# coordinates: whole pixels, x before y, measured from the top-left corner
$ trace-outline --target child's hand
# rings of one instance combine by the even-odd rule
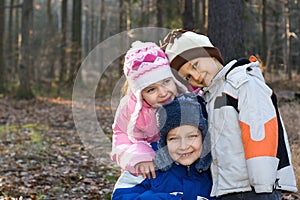
[[[149,161],[145,162],[141,162],[135,165],[135,169],[137,173],[141,173],[143,177],[144,178],[148,178],[149,180],[152,176],[152,178],[156,178],[155,167],[155,165],[153,161]]]

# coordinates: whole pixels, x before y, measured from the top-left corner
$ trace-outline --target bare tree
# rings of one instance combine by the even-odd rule
[[[200,0],[195,0],[194,3],[194,13],[195,29],[199,31],[200,29],[201,31],[201,27],[200,12],[201,12],[200,5]]]
[[[15,3],[20,3],[14,0],[10,0],[9,7],[9,11],[7,23],[8,23],[7,30],[7,41],[6,46],[7,44],[5,56],[7,58],[6,61],[6,66],[9,66],[9,70],[11,73],[12,74],[16,74],[17,69],[17,51],[18,53],[16,46],[17,48],[17,38],[18,34],[16,30],[16,27],[18,27],[19,21],[19,16],[17,11],[18,9],[15,4]],[[16,76],[10,75],[10,79],[15,79],[15,77]],[[21,9],[21,4],[19,5],[19,4],[18,5]]]
[[[280,65],[282,58],[280,55],[281,42],[280,35],[281,35],[280,28],[280,23],[282,15],[281,14],[282,6],[280,2],[279,1],[275,3],[275,9],[273,9],[273,13],[272,13],[275,18],[274,32],[275,42],[274,47],[273,60],[272,64],[274,65],[273,69],[278,69]],[[272,65],[271,65],[268,71],[271,72],[272,72]]]
[[[266,0],[262,0],[262,22],[261,26],[262,30],[262,40],[261,45],[262,43],[261,55],[261,59],[263,63],[266,63],[267,47],[267,40],[266,23],[267,19],[266,10],[267,5]]]
[[[72,17],[72,50],[71,67],[69,77],[69,82],[72,83],[73,83],[79,69],[81,62],[81,40],[82,22],[81,17],[82,19],[82,1],[80,0],[73,0]]]
[[[49,68],[47,74],[46,80],[47,86],[47,92],[49,92],[51,91],[52,83],[55,78],[55,70],[54,66],[55,60],[55,53],[54,46],[50,44],[47,48],[46,51],[48,55],[46,56],[50,59],[48,60],[49,64]],[[47,3],[47,13],[48,25],[48,29],[47,34],[50,41],[54,41],[52,40],[54,37],[55,33],[53,21],[53,17],[51,5],[52,0],[48,0]]]
[[[289,1],[287,0],[285,0],[284,5],[284,12],[285,30],[285,34],[284,51],[284,62],[286,71],[288,75],[288,77],[291,81],[292,76],[291,69],[291,56],[290,52],[291,48],[291,44],[290,25],[291,27],[290,20],[289,5]]]
[[[126,29],[125,12],[125,7],[124,0],[119,0],[119,32],[121,32],[125,30]],[[119,68],[119,72],[118,72],[120,77],[122,76],[123,72],[123,70],[121,66],[122,66],[122,57],[121,59],[120,57],[118,62],[120,67]],[[120,49],[122,45],[120,42]]]
[[[299,25],[295,28],[298,30],[297,44],[299,44],[296,46],[300,47],[300,17],[298,16],[297,20],[296,18],[297,23],[295,24]],[[300,50],[299,48],[297,49],[299,57],[298,55],[296,65],[297,67],[297,74],[300,74]],[[298,9],[296,9],[299,14],[300,10],[300,0],[297,0],[297,6],[296,8]]]
[[[61,15],[61,37],[60,56],[60,64],[59,81],[60,85],[65,81],[66,73],[67,69],[66,64],[67,66],[66,57],[65,59],[66,55],[67,41],[66,43],[67,37],[67,16],[67,0],[62,0]],[[58,87],[60,88],[62,87]]]
[[[4,16],[5,18],[4,11],[4,1],[0,1],[0,93],[4,93],[5,91],[4,79],[5,75],[5,70],[3,56],[3,51],[4,47],[3,43],[4,37],[3,39],[4,33],[4,23],[5,21]]]
[[[30,47],[32,39],[33,29],[33,0],[24,0],[23,2],[22,11],[21,34],[22,38],[21,43],[21,52],[19,60],[19,64],[18,73],[20,85],[17,91],[16,98],[23,99],[30,99],[34,97],[34,96],[31,89],[30,78],[30,67],[32,64]]]
[[[194,23],[193,10],[193,1],[191,0],[184,0],[184,6],[183,21],[182,19],[183,23],[183,28],[186,30],[191,30],[195,29]]]
[[[156,2],[156,6],[157,12],[156,10],[157,18],[157,25],[158,27],[162,27],[163,26],[162,15],[162,3],[158,0]]]
[[[208,0],[201,0],[201,6],[200,4],[201,10],[201,27],[200,29],[201,33],[206,34],[207,34],[208,24]]]
[[[234,58],[243,57],[245,53],[244,54],[243,24],[242,20],[243,20],[243,0],[209,0],[208,25],[208,34],[214,45],[218,47],[222,53],[225,62],[227,62]]]
[[[100,22],[101,20],[100,31],[100,41],[101,43],[104,39],[105,27],[106,18],[105,13],[105,1],[103,0],[101,0],[100,11],[101,15],[101,19]]]

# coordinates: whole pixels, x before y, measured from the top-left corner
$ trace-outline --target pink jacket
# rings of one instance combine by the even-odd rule
[[[136,103],[136,99],[134,95],[125,95],[121,100],[116,113],[113,126],[112,151],[111,156],[112,160],[116,161],[121,168],[130,172],[133,174],[137,175],[134,168],[137,163],[144,161],[154,161],[155,152],[151,147],[150,143],[158,141],[159,135],[157,127],[155,113],[157,108],[153,108],[143,100],[142,108],[139,113],[133,133],[133,138],[135,139],[130,139],[127,132],[127,127],[129,123],[130,117],[134,110]]]

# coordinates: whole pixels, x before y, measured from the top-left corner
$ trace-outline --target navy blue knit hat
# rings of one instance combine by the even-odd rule
[[[173,162],[174,162],[169,155],[166,145],[167,145],[166,138],[169,131],[177,127],[184,125],[191,125],[196,127],[201,131],[202,135],[203,147],[201,155],[199,160],[196,166],[197,170],[207,170],[211,162],[210,149],[210,138],[206,136],[208,133],[207,112],[206,112],[204,100],[199,95],[188,93],[190,94],[182,94],[180,95],[172,101],[166,104],[162,107],[158,109],[156,114],[158,126],[160,133],[160,137],[158,143],[158,150],[156,153],[155,161],[158,168],[165,171],[170,168]]]

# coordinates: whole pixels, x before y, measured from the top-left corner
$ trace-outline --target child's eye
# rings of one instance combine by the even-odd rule
[[[154,92],[155,89],[153,88],[149,88],[145,91],[148,93],[150,93]]]
[[[196,62],[192,64],[193,68],[197,68],[198,64],[198,62]]]
[[[166,78],[168,79],[164,79],[162,82],[163,85],[169,85],[167,84],[171,82],[171,78]]]
[[[191,76],[192,75],[187,75],[186,77],[185,75],[185,80],[188,81],[190,80]]]
[[[167,139],[169,140],[167,141],[175,141],[179,139],[176,137],[171,137]]]
[[[192,134],[194,135],[189,135],[189,138],[195,138],[199,137],[199,134]]]

